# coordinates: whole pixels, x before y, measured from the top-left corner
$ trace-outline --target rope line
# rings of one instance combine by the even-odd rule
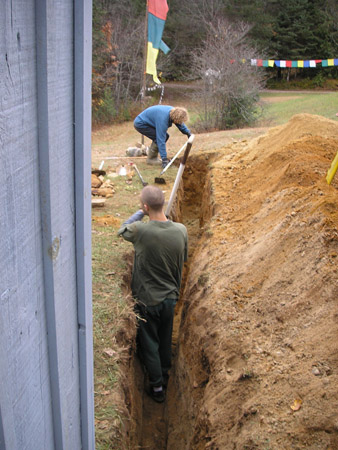
[[[161,104],[163,99],[164,93],[164,85],[162,84],[158,85],[154,85],[153,87],[148,87],[142,88],[141,92],[141,96],[145,95],[144,94],[144,90],[147,91],[155,91],[157,89],[161,89],[161,95],[160,93],[159,103],[157,104]]]

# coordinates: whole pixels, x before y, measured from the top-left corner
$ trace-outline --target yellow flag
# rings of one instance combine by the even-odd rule
[[[328,184],[330,184],[335,175],[336,172],[338,167],[338,151],[333,161],[332,162],[331,166],[327,173],[326,179]]]

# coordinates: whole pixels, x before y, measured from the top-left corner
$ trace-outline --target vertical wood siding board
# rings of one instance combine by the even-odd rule
[[[50,377],[54,431],[54,444],[55,448],[60,449],[64,448],[63,428],[61,402],[58,355],[56,314],[53,260],[49,253],[53,242],[51,208],[50,163],[49,120],[49,110],[48,106],[49,100],[48,93],[49,89],[48,66],[48,51],[47,47],[48,39],[48,27],[47,6],[48,0],[36,0],[35,4],[36,18],[37,42],[37,71],[38,101],[39,145],[40,180],[42,232],[42,239],[43,259],[45,286],[45,302],[48,333],[47,337],[48,343]]]
[[[13,287],[13,280],[11,276],[14,272],[8,272],[8,265],[12,269],[14,269],[15,262],[9,251],[11,247],[14,247],[14,240],[13,236],[8,236],[9,225],[13,225],[12,221],[13,217],[7,210],[8,201],[11,205],[10,212],[13,208],[13,189],[11,189],[10,182],[7,178],[8,160],[6,157],[6,150],[5,146],[8,139],[8,135],[7,131],[9,122],[8,115],[4,110],[6,108],[5,101],[5,97],[8,97],[7,89],[8,77],[8,69],[6,56],[8,47],[6,38],[8,22],[7,16],[8,6],[6,3],[3,9],[3,14],[0,14],[0,49],[1,53],[0,68],[0,158],[1,162],[0,169],[0,177],[4,181],[0,196],[0,231],[2,238],[0,242],[0,252],[1,256],[0,267],[1,280],[0,285],[0,358],[1,362],[0,369],[0,449],[16,448],[15,426],[11,401],[12,386],[7,384],[8,379],[7,340],[6,329],[5,324],[8,323],[9,307],[9,302],[11,295],[11,290],[9,286]],[[5,259],[5,255],[11,256]]]
[[[75,215],[74,144],[74,54],[73,48],[74,42],[73,0],[64,0],[53,6],[53,32],[56,38],[49,46],[49,58],[53,57],[52,69],[49,73],[52,99],[49,112],[50,144],[53,148],[51,163],[51,177],[53,213],[53,228],[58,230],[58,234],[60,241],[60,251],[54,265],[54,275],[56,302],[56,314],[58,349],[58,357],[63,426],[64,445],[68,448],[77,448],[81,440],[80,398],[79,379],[80,375],[79,366],[79,347],[77,305],[76,255],[74,213]]]
[[[0,442],[4,440],[4,446],[0,445],[0,449],[18,449],[15,429],[15,423],[12,405],[13,393],[13,386],[9,381],[7,376],[9,369],[8,352],[5,344],[4,339],[0,339],[0,361],[1,359],[0,372],[1,381],[0,384]],[[5,328],[5,323],[8,323],[8,312],[6,315],[3,310],[5,305],[9,300],[10,292],[1,294],[1,301],[0,330]],[[3,338],[3,334],[1,332],[1,337]]]
[[[75,12],[74,34],[75,44],[74,48],[75,66],[74,82],[75,94],[75,174],[76,196],[76,228],[78,311],[79,333],[80,392],[81,400],[81,426],[82,446],[84,450],[95,450],[94,413],[93,346],[92,321],[92,286],[91,263],[91,195],[90,183],[91,171],[91,68],[92,46],[92,0],[74,0]]]
[[[40,209],[36,201],[39,197],[37,170],[37,133],[36,110],[35,29],[34,0],[30,0],[23,4],[11,4],[11,23],[1,21],[1,29],[6,36],[6,40],[1,42],[1,50],[8,55],[6,79],[0,81],[1,116],[7,119],[1,123],[1,137],[0,146],[1,168],[5,196],[0,199],[1,211],[1,235],[5,237],[6,247],[1,247],[1,261],[0,265],[1,283],[0,289],[1,299],[1,317],[5,326],[0,326],[0,338],[1,352],[5,352],[7,359],[1,358],[3,371],[0,370],[1,385],[4,389],[5,395],[0,394],[3,420],[7,421],[4,429],[6,442],[15,440],[16,444],[8,448],[27,448],[28,442],[36,439],[50,441],[51,421],[49,383],[40,385],[38,381],[43,378],[48,370],[46,352],[39,353],[38,349],[43,347],[46,334],[45,319],[43,311],[38,320],[35,315],[36,306],[43,281],[41,262]],[[43,421],[41,427],[36,423]]]
[[[1,403],[0,406],[0,449],[6,450],[5,440],[3,424],[1,409]]]

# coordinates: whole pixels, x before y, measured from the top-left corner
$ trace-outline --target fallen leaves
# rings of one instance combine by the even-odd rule
[[[118,353],[110,348],[105,348],[103,351],[105,354],[111,357],[115,357],[119,354]]]

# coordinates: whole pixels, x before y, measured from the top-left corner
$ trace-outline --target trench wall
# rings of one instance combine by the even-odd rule
[[[159,417],[150,418],[144,403],[148,400],[144,391],[145,381],[143,372],[135,352],[136,325],[131,319],[126,318],[126,322],[120,333],[116,338],[122,347],[129,342],[129,347],[125,353],[125,359],[121,363],[120,389],[119,396],[124,400],[121,406],[121,413],[125,419],[123,425],[123,438],[125,449],[136,448],[144,448],[144,442],[154,440],[152,449],[171,448],[168,436],[172,427],[176,426],[172,418],[175,414],[176,407],[187,417],[194,417],[189,411],[185,411],[186,407],[190,410],[192,405],[184,403],[180,397],[174,394],[175,389],[179,392],[188,388],[185,384],[181,387],[176,385],[186,379],[186,375],[181,376],[177,375],[178,370],[172,369],[172,383],[166,404],[162,409]],[[176,306],[176,310],[173,337],[173,365],[175,365],[175,349],[179,347],[180,336],[179,332],[182,312],[186,311],[184,290],[189,276],[190,268],[194,263],[194,258],[198,258],[198,240],[203,239],[203,233],[213,212],[211,179],[209,173],[209,167],[214,156],[212,155],[194,156],[189,158],[172,210],[171,220],[185,223],[188,229],[190,256],[189,261],[184,269],[181,299]],[[123,284],[123,289],[126,297],[130,296],[130,284],[132,268],[133,252],[127,255],[128,269]],[[157,428],[162,428],[164,435],[155,443],[155,436]],[[150,420],[153,424],[153,437],[149,424]],[[162,422],[161,427],[158,422]],[[149,433],[149,437],[144,435]]]

